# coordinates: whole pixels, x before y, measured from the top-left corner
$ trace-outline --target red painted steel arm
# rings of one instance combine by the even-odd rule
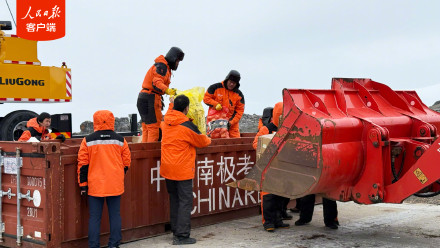
[[[383,201],[384,172],[384,168],[386,168],[389,163],[388,156],[390,147],[388,142],[389,138],[389,135],[387,130],[370,122],[363,120],[366,126],[363,138],[365,148],[366,156],[365,166],[361,176],[352,189],[352,199],[356,202],[364,204],[378,203]]]
[[[385,196],[384,201],[388,203],[401,203],[405,199],[413,194],[434,183],[440,179],[440,166],[437,165],[440,160],[440,141],[438,138],[423,154],[417,161],[396,183],[389,185],[385,188]]]

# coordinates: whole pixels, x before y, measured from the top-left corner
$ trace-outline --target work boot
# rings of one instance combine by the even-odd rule
[[[298,213],[301,211],[299,209],[295,207],[296,208],[290,208],[289,210],[293,213]]]
[[[328,223],[330,224],[325,224],[326,227],[332,229],[338,229],[338,225],[335,223]]]
[[[308,224],[310,221],[305,221],[300,219],[296,221],[295,224],[296,226],[300,226]]]
[[[288,214],[287,211],[284,211],[282,214],[282,220],[289,220],[293,219],[293,216]]]
[[[174,237],[173,240],[173,245],[181,245],[194,244],[196,243],[196,239],[188,237]]]
[[[264,229],[268,232],[274,232],[275,230],[275,225],[271,224],[266,224],[268,225],[264,225]]]
[[[285,228],[286,229],[290,227],[290,225],[286,223],[281,223],[283,222],[280,223],[275,225],[275,228]]]

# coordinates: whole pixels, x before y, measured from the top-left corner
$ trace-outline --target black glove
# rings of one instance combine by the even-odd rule
[[[62,134],[58,135],[55,139],[58,139],[62,141],[60,142],[64,142],[66,139],[64,135]]]
[[[124,174],[126,174],[128,170],[128,167],[126,165],[124,168]]]
[[[88,186],[81,186],[80,189],[81,195],[87,195],[88,191]]]

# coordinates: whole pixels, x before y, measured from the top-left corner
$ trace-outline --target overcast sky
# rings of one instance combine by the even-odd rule
[[[331,89],[331,77],[366,77],[388,85],[394,89],[415,89],[426,105],[431,106],[440,96],[440,1],[364,1],[346,0],[296,1],[292,0],[212,1],[168,0],[158,1],[66,0],[66,36],[59,40],[39,42],[39,59],[44,66],[60,66],[64,60],[72,70],[73,102],[53,104],[0,104],[0,115],[19,109],[28,109],[36,112],[47,111],[51,113],[73,113],[73,131],[79,131],[80,122],[91,119],[94,112],[100,109],[110,109],[118,118],[137,112],[136,101],[145,75],[157,56],[164,54],[173,46],[179,46],[185,53],[185,57],[171,79],[171,87],[183,90],[198,86],[208,87],[214,83],[222,81],[232,68],[241,72],[241,88],[246,100],[245,114],[261,114],[262,109],[281,100],[282,88]],[[0,0],[0,20],[11,20],[5,1]],[[16,0],[8,0],[15,17]],[[6,32],[15,34],[15,30]]]

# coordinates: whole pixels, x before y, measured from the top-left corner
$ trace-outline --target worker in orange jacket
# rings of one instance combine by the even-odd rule
[[[235,70],[231,70],[226,77],[224,81],[211,85],[208,89],[204,96],[203,102],[209,106],[209,107],[218,110],[225,108],[229,109],[228,110],[227,116],[229,119],[228,128],[229,126],[229,136],[232,138],[236,138],[240,137],[239,126],[239,122],[244,112],[245,105],[245,101],[244,97],[242,93],[239,89],[240,85],[239,80],[240,82],[241,77],[239,72]]]
[[[166,56],[161,55],[155,59],[155,63],[148,71],[145,77],[142,85],[142,89],[138,96],[137,105],[142,121],[142,142],[153,142],[159,140],[159,130],[162,119],[163,99],[163,94],[174,95],[176,94],[176,89],[169,88],[170,82],[170,78],[172,74],[172,70],[177,70],[180,61],[182,61],[184,57],[183,51],[177,47],[172,47],[166,55]]]
[[[277,228],[289,228],[289,224],[283,222],[282,220],[289,220],[293,218],[291,215],[287,214],[287,205],[291,199],[265,192],[261,192],[261,198],[262,220],[265,230],[269,232],[273,232]],[[279,123],[280,116],[282,115],[282,111],[283,103],[279,101],[274,108],[268,107],[263,110],[263,115],[261,119],[263,124],[259,130],[253,142],[253,148],[256,149],[258,142],[258,138],[262,135],[270,134],[277,131]]]
[[[278,129],[280,118],[282,116],[283,106],[283,102],[279,102],[275,104],[274,108],[270,107],[264,109],[262,118],[262,125],[256,135],[253,142],[253,148],[257,150],[258,138],[259,136],[270,134],[277,131]]]
[[[196,148],[206,147],[211,143],[211,139],[199,131],[196,125],[192,123],[186,115],[189,109],[189,98],[184,95],[177,96],[167,112],[161,125],[163,133],[161,144],[161,158],[160,175],[165,178],[167,190],[169,194],[170,208],[170,215],[171,229],[173,233],[173,245],[180,245],[197,243],[195,239],[190,237],[191,221],[190,223],[191,212],[193,208],[193,192],[192,183],[195,173],[195,168]]]
[[[258,130],[260,130],[263,126],[267,126],[270,122],[273,114],[273,107],[268,107],[263,110],[263,114],[261,118],[259,118],[258,126]],[[254,149],[256,149],[255,147]]]
[[[51,123],[51,116],[50,114],[46,112],[42,112],[41,114],[34,118],[30,119],[27,123],[27,130],[24,131],[20,137],[18,141],[22,141],[23,142],[27,141],[32,137],[33,137],[40,141],[45,140],[50,140],[50,138],[48,128],[50,127]],[[62,133],[55,138],[60,140],[65,141],[65,137]]]
[[[121,196],[124,192],[124,180],[125,174],[130,166],[131,160],[131,154],[127,143],[122,136],[114,132],[114,127],[115,119],[111,111],[105,110],[99,110],[93,115],[94,127],[95,132],[83,138],[78,154],[78,181],[81,191],[81,195],[88,195],[89,209],[89,227],[88,234],[89,238],[88,242],[90,248],[100,247],[99,236],[100,238],[100,227],[103,205],[105,199],[108,208],[110,224],[110,235],[108,247],[118,247],[122,238],[121,233],[120,201]]]
[[[45,112],[42,112],[40,115],[34,118],[30,119],[27,123],[27,130],[24,131],[20,137],[18,141],[27,141],[32,137],[34,137],[39,140],[46,140],[50,139],[48,130],[46,130],[50,127],[51,123],[51,115]]]

